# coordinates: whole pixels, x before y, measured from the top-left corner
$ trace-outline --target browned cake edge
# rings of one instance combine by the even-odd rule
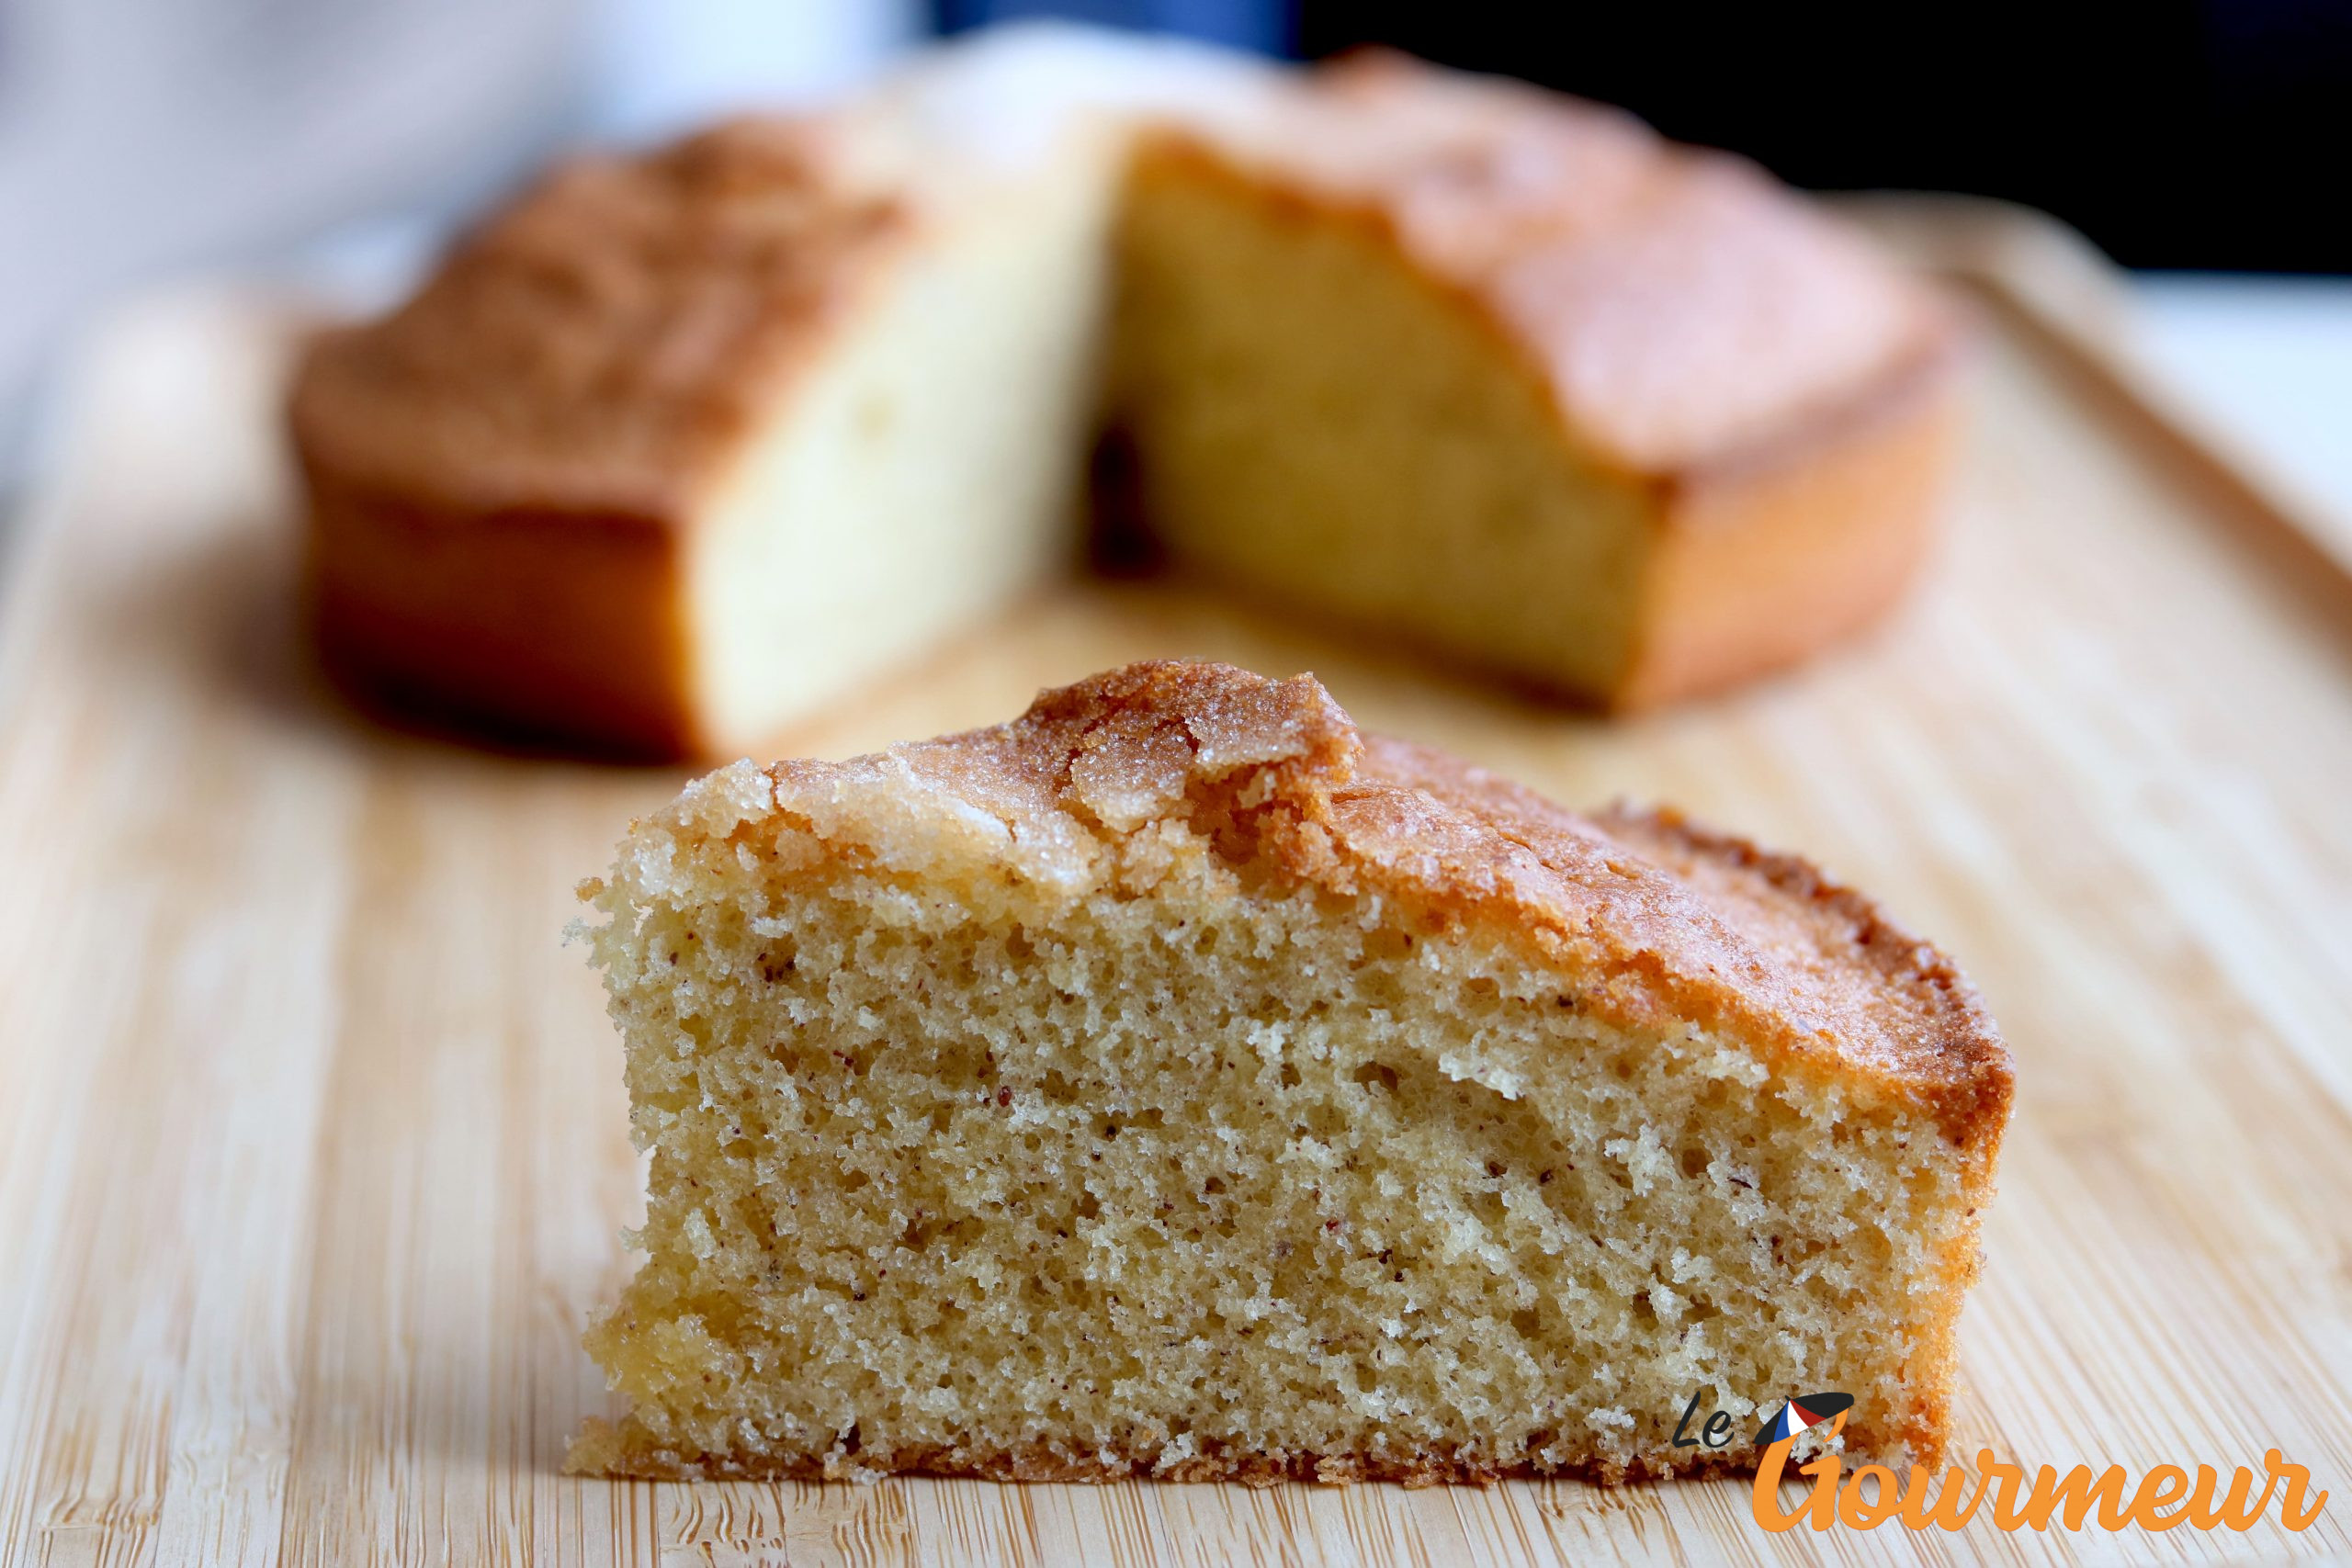
[[[710,741],[697,730],[683,599],[684,547],[676,521],[655,516],[521,509],[476,513],[355,487],[300,450],[309,495],[303,571],[304,612],[324,670],[358,702],[432,723],[628,758],[673,760],[707,752]]]
[[[1788,430],[1771,447],[1675,477],[1665,484],[1657,551],[1651,561],[1634,660],[1608,705],[1619,711],[1642,710],[1715,693],[1804,661],[1868,630],[1899,604],[1930,552],[1963,425],[1965,343],[1957,324],[1947,335],[1804,428]]]
[[[673,1453],[633,1446],[620,1427],[593,1417],[575,1440],[563,1467],[568,1473],[670,1481],[872,1480],[883,1475],[915,1475],[1013,1483],[1107,1484],[1134,1480],[1198,1483],[1235,1482],[1257,1488],[1293,1483],[1332,1484],[1386,1482],[1412,1488],[1451,1484],[1489,1485],[1509,1479],[1568,1478],[1610,1484],[1742,1472],[1754,1469],[1756,1455],[1735,1450],[1711,1451],[1679,1465],[1609,1465],[1586,1461],[1545,1469],[1527,1465],[1500,1467],[1434,1451],[1401,1461],[1360,1454],[1298,1454],[1281,1460],[1206,1444],[1208,1452],[1158,1469],[1151,1454],[1112,1447],[1101,1452],[1075,1456],[1041,1444],[1023,1451],[909,1448],[880,1456],[860,1450],[854,1464],[808,1459],[787,1461],[684,1460]]]

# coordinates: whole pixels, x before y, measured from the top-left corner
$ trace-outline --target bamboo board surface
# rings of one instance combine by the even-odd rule
[[[2255,1464],[2278,1446],[2337,1498],[2311,1530],[2247,1535],[1762,1534],[1736,1481],[1604,1490],[1567,1482],[1459,1489],[612,1483],[558,1473],[567,1435],[608,1400],[576,1337],[626,1273],[616,1235],[639,1206],[615,1044],[594,978],[558,934],[628,817],[666,798],[683,775],[494,755],[370,727],[320,689],[295,648],[287,610],[291,555],[273,405],[288,332],[266,304],[215,295],[158,305],[117,324],[85,367],[61,480],[21,523],[0,609],[0,1564],[311,1562],[1248,1563],[1841,1560],[2262,1560],[2352,1551],[2352,597],[2238,474],[2132,398],[2129,378],[2059,345],[2083,323],[1993,311],[1963,495],[1928,586],[1883,635],[1802,673],[1716,703],[1617,726],[1559,715],[1159,587],[1072,586],[789,740],[832,756],[1012,715],[1038,686],[1143,654],[1207,653],[1279,674],[1311,666],[1365,724],[1453,748],[1574,803],[1659,797],[1826,863],[1958,953],[1984,990],[2017,1054],[2020,1096],[1964,1336],[1957,1450],[2035,1464]]]

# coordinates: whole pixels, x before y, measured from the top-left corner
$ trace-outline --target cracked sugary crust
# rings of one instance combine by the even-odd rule
[[[1974,990],[1949,958],[1891,921],[1870,899],[1793,856],[1770,853],[1667,811],[1618,808],[1587,818],[1459,761],[1403,741],[1363,734],[1311,675],[1278,682],[1218,664],[1150,660],[1045,694],[1016,721],[843,763],[786,762],[772,770],[780,806],[837,809],[845,780],[885,774],[1002,821],[1012,831],[1007,854],[1046,878],[1084,876],[1097,822],[1124,832],[1156,818],[1187,813],[1222,781],[1249,779],[1220,835],[1220,851],[1340,892],[1374,888],[1430,920],[1472,922],[1521,946],[1532,961],[1578,976],[1580,1006],[1631,1028],[1689,1022],[1724,1031],[1779,1056],[1797,1074],[1824,1073],[1928,1111],[1959,1150],[1988,1158],[2008,1112],[2010,1056]]]
[[[1975,992],[1950,960],[1798,857],[1771,853],[1667,811],[1616,808],[1588,818],[1442,753],[1362,732],[1310,674],[1278,682],[1219,663],[1154,661],[1130,665],[1044,694],[1016,721],[846,761],[739,764],[696,784],[650,832],[695,834],[775,813],[939,883],[1010,874],[1079,896],[1111,872],[1117,842],[1171,821],[1204,834],[1250,886],[1313,884],[1340,892],[1379,891],[1400,920],[1478,927],[1562,974],[1594,1014],[1636,1028],[1692,1023],[1738,1038],[1795,1076],[1835,1080],[1857,1103],[1910,1104],[1935,1119],[1972,1216],[1986,1203],[2013,1089],[2010,1056]],[[1155,1452],[933,1450],[783,1461],[679,1457],[632,1427],[590,1423],[569,1460],[574,1472],[675,1478],[841,1478],[899,1472],[1026,1481],[1192,1480],[1476,1483],[1535,1472],[1449,1452],[1404,1455],[1198,1453],[1162,1468]],[[1958,1312],[1979,1263],[1973,1222],[1932,1265],[1936,1286],[1912,1352],[1916,1402],[1849,1432],[1849,1444],[1927,1463],[1942,1449],[1949,1424]],[[1747,1469],[1753,1453],[1695,1454],[1688,1467],[1569,1465],[1555,1472],[1602,1482]]]

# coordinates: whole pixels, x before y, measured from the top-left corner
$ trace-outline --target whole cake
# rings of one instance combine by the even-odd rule
[[[332,663],[373,691],[505,725],[660,756],[740,753],[816,705],[998,608],[1077,558],[1081,473],[1103,420],[1130,457],[1142,522],[1174,558],[1251,593],[1588,702],[1624,708],[1702,692],[1787,662],[1851,631],[1888,604],[1919,557],[1952,424],[1951,321],[1933,297],[1822,213],[1737,160],[1668,145],[1625,117],[1515,85],[1379,58],[1300,73],[1102,46],[1057,70],[1011,68],[1048,49],[1001,39],[854,106],[806,120],[736,122],[650,154],[590,157],[559,170],[461,244],[417,297],[381,321],[325,334],[300,369],[291,422],[309,495],[310,575],[317,628]],[[1029,134],[993,137],[992,96]]]
[[[1956,1327],[2012,1093],[2009,1055],[1972,989],[1945,957],[1806,865],[1658,812],[1581,817],[1440,754],[1359,732],[1311,676],[1275,682],[1224,665],[1137,664],[1046,694],[1015,722],[845,761],[729,766],[631,831],[608,878],[582,888],[604,919],[587,932],[624,1037],[636,1139],[652,1153],[641,1269],[588,1343],[631,1409],[575,1444],[575,1469],[654,1476],[865,1476],[906,1470],[1006,1478],[1483,1479],[1508,1473],[1662,1474],[1751,1460],[1752,1413],[1821,1389],[1851,1395],[1849,1450],[1928,1462],[1947,1437]],[[1690,1401],[1745,1419],[1732,1450],[1672,1442]]]

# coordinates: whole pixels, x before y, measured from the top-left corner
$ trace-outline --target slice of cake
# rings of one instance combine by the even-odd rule
[[[1026,34],[956,54],[866,101],[808,120],[737,123],[646,155],[594,157],[560,170],[460,246],[416,298],[384,321],[327,335],[300,368],[291,418],[309,496],[310,572],[318,633],[332,663],[368,690],[514,727],[654,755],[741,755],[813,707],[1001,606],[1079,554],[1078,493],[1105,357],[1118,368],[1108,414],[1135,458],[1146,524],[1174,555],[1248,590],[1579,698],[1623,707],[1717,687],[1841,637],[1886,604],[1919,554],[1951,426],[1950,322],[1927,293],[1827,218],[1745,164],[1670,146],[1624,118],[1532,90],[1388,62],[1286,74],[1203,53]]]
[[[1849,1449],[1924,1461],[1944,1442],[1954,1383],[1954,1335],[2011,1095],[2010,1058],[1973,992],[1945,957],[1806,865],[1657,812],[1583,818],[1442,755],[1359,732],[1310,676],[1275,682],[1225,665],[1136,664],[1045,695],[1016,722],[851,761],[725,768],[629,835],[609,878],[582,890],[606,919],[587,932],[624,1036],[636,1137],[652,1154],[642,1268],[587,1344],[632,1409],[580,1439],[575,1468],[648,1476],[861,1476],[908,1470],[1005,1478],[1472,1479],[1569,1471],[1610,1479],[1751,1461],[1752,1412],[1815,1389],[1852,1394]],[[1692,1399],[1743,1420],[1738,1446],[1672,1445]]]

